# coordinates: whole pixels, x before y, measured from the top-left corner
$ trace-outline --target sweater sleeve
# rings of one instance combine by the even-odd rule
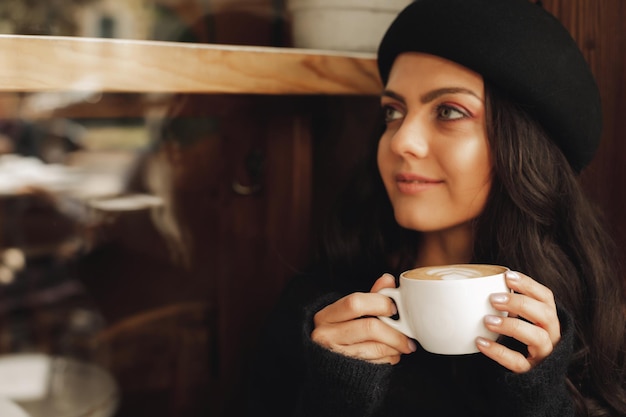
[[[313,276],[296,278],[289,284],[269,318],[249,366],[250,370],[247,385],[247,416],[265,415],[298,417],[351,416],[365,417],[372,413],[382,402],[392,369],[392,365],[378,365],[352,358],[328,350],[312,342],[313,317],[320,309],[340,298],[341,294],[321,288]]]
[[[310,339],[313,328],[313,315],[322,308],[339,298],[335,295],[331,295],[320,298],[306,308],[305,319],[302,336],[307,367],[306,382],[302,394],[299,411],[299,415],[308,417],[335,416],[353,416],[363,417],[371,415],[380,407],[388,388],[392,365],[374,364],[330,351],[318,345]]]
[[[497,385],[495,389],[498,405],[498,416],[505,417],[573,417],[574,413],[573,401],[568,392],[566,385],[566,377],[568,365],[573,350],[574,330],[573,320],[567,311],[558,307],[558,314],[561,325],[561,339],[551,354],[537,366],[525,373],[517,374],[507,371],[496,381]]]
[[[354,416],[365,417],[373,411],[381,401],[392,369],[391,365],[377,365],[338,354],[325,349],[313,342],[310,336],[313,329],[313,317],[317,311],[338,299],[341,294],[328,292],[318,286],[311,276],[297,278],[289,284],[269,318],[255,349],[255,354],[250,360],[246,400],[247,416],[269,415],[276,417],[323,417]]]

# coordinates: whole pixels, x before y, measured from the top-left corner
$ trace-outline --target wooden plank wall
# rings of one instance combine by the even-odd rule
[[[543,6],[554,14],[570,31],[581,48],[595,75],[601,92],[604,116],[604,128],[601,146],[596,157],[590,166],[582,173],[582,183],[588,192],[604,211],[611,228],[622,250],[624,260],[626,263],[626,27],[626,3],[622,0],[543,0]]]

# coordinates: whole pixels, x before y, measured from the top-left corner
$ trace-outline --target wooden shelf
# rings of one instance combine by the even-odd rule
[[[92,38],[9,35],[0,35],[0,91],[31,92],[74,91],[123,92],[170,92],[256,94],[322,94],[377,95],[381,90],[374,54],[344,53],[286,48],[258,47]]]

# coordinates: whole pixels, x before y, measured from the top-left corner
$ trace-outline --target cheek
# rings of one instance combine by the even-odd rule
[[[482,184],[490,182],[492,169],[492,161],[490,152],[485,139],[476,139],[478,140],[467,141],[457,146],[447,149],[447,151],[439,153],[446,162],[444,164],[447,168],[449,175],[457,178],[457,180],[469,183]]]

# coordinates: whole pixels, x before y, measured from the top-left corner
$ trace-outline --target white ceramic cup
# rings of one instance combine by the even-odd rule
[[[507,312],[500,312],[493,308],[489,300],[490,294],[510,292],[506,284],[504,275],[509,268],[493,265],[459,264],[453,265],[427,267],[406,271],[401,274],[399,288],[384,288],[378,292],[393,299],[397,306],[399,319],[378,316],[384,322],[395,329],[414,339],[427,351],[439,354],[454,355],[477,353],[476,338],[480,337],[495,340],[499,334],[488,331],[483,322],[485,315],[495,315],[506,316]]]

